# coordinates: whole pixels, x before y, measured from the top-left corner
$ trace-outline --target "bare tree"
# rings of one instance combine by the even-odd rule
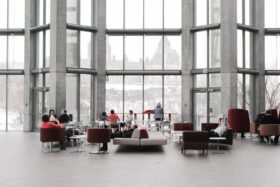
[[[265,95],[267,103],[269,108],[276,108],[276,109],[280,108],[280,81],[275,80],[269,81],[270,77],[267,77],[265,80]]]

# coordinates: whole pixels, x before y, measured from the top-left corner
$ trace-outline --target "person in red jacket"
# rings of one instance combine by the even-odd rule
[[[40,127],[43,128],[62,128],[62,127],[58,120],[56,120],[56,123],[52,122],[49,121],[49,117],[50,119],[49,115],[46,114],[42,116],[42,121]],[[62,140],[60,143],[60,148],[61,150],[65,150],[64,143]]]

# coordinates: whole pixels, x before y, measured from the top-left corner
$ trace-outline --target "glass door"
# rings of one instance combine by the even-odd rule
[[[212,122],[218,122],[218,116],[221,112],[220,108],[221,104],[220,99],[220,91],[217,89],[202,89],[198,91],[194,91],[194,101],[193,105],[194,113],[193,119],[196,131],[197,130],[201,130],[201,123]]]

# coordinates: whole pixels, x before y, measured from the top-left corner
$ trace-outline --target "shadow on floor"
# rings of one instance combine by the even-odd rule
[[[163,153],[164,151],[162,147],[163,146],[140,146],[142,147],[136,146],[125,145],[121,145],[116,149],[116,153],[125,153],[123,152],[128,153]]]

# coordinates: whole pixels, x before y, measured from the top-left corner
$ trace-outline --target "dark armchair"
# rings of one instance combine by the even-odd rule
[[[209,138],[209,133],[206,131],[185,131],[184,133],[183,131],[183,136],[181,144],[182,145],[181,150],[181,151],[184,155],[186,149],[203,150],[203,153],[205,153],[205,149],[207,152],[208,148]]]
[[[66,133],[65,128],[40,128],[40,140],[42,143],[42,151],[44,151],[44,143],[51,143],[50,150],[49,148],[48,152],[52,152],[52,146],[53,142],[63,142],[65,141],[65,137]]]

